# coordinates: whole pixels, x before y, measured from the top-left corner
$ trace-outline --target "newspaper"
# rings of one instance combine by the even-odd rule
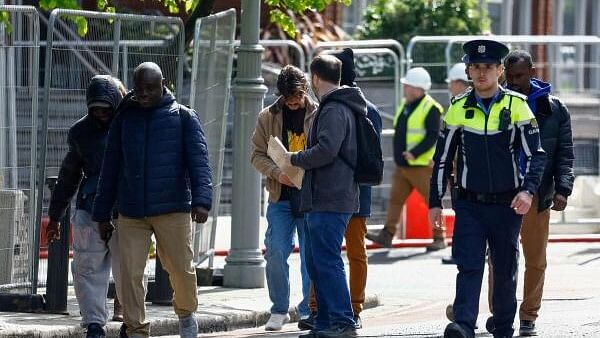
[[[302,185],[302,182],[304,174],[304,169],[286,164],[285,157],[286,149],[279,138],[277,137],[270,136],[268,144],[267,154],[275,163],[281,170],[284,174],[288,176],[293,183],[296,188],[300,189]]]

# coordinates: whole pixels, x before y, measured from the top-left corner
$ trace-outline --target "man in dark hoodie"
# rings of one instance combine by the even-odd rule
[[[197,336],[197,322],[193,315],[197,308],[196,272],[193,266],[192,235],[192,221],[202,223],[206,222],[212,202],[212,187],[207,148],[200,120],[194,111],[177,103],[172,93],[166,88],[160,67],[154,63],[146,62],[139,65],[134,72],[134,90],[124,98],[110,129],[92,217],[97,221],[104,239],[109,239],[112,233],[111,213],[114,203],[118,201],[118,230],[120,251],[128,254],[121,257],[121,286],[124,319],[129,337],[149,337],[149,323],[145,317],[143,275],[152,234],[156,237],[158,253],[169,276],[174,292],[173,306],[179,318],[180,337],[192,338]]]
[[[566,208],[568,196],[571,194],[574,180],[573,165],[574,157],[571,125],[569,112],[566,107],[557,97],[550,95],[552,85],[534,78],[536,70],[533,66],[531,54],[523,50],[517,50],[509,53],[504,61],[507,85],[509,89],[516,91],[527,96],[527,102],[529,107],[535,115],[539,125],[541,144],[547,155],[546,163],[540,186],[534,195],[532,205],[528,213],[524,215],[520,233],[525,261],[525,275],[523,300],[519,309],[520,325],[520,336],[531,336],[536,335],[535,324],[541,304],[547,262],[546,253],[549,231],[550,208],[559,212]],[[522,172],[526,172],[525,163],[522,154],[520,163]],[[489,288],[491,300],[493,288]],[[487,327],[493,331],[493,325]],[[490,262],[490,272],[492,267]]]
[[[357,161],[357,147],[355,114],[367,114],[366,101],[359,88],[353,87],[340,87],[342,63],[332,55],[320,55],[313,60],[310,67],[312,87],[315,94],[320,101],[320,105],[309,133],[306,150],[295,153],[288,153],[288,164],[306,169],[301,190],[301,209],[307,212],[308,229],[306,239],[306,255],[308,272],[315,286],[318,306],[314,329],[306,336],[333,337],[347,337],[356,335],[355,325],[341,252],[341,246],[348,222],[353,214],[359,209],[358,186],[354,179],[353,168],[347,162],[355,165]]]
[[[365,245],[365,236],[367,232],[367,227],[366,223],[367,219],[371,214],[371,187],[367,186],[359,186],[359,202],[360,206],[358,212],[354,213],[351,217],[344,235],[346,242],[347,255],[349,263],[349,274],[350,294],[355,323],[357,328],[362,328],[362,323],[360,317],[365,299],[365,293],[367,278],[367,271],[368,267],[366,246]],[[355,81],[356,75],[354,65],[354,57],[352,48],[344,48],[343,51],[332,54],[342,62],[341,85],[351,87],[357,87]],[[367,107],[367,117],[372,123],[376,131],[380,136],[382,128],[382,122],[380,114],[376,106],[366,99]],[[315,293],[311,292],[310,297],[311,316],[305,319],[301,319],[298,323],[299,329],[311,329],[314,325],[314,318],[316,315],[316,304]]]
[[[48,213],[50,221],[45,232],[49,241],[60,240],[60,228],[59,221],[63,216],[74,195],[78,191],[75,211],[72,218],[74,255],[72,269],[75,291],[82,318],[82,325],[87,328],[87,338],[105,337],[105,333],[102,327],[106,324],[108,317],[106,302],[111,266],[111,252],[99,233],[97,224],[90,219],[109,128],[114,112],[126,92],[120,82],[108,75],[97,75],[91,79],[86,92],[88,114],[73,124],[68,133],[68,151],[61,165],[56,186],[52,193]],[[115,305],[119,301],[115,297]]]

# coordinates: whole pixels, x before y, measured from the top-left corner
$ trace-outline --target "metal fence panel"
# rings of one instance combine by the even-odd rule
[[[44,75],[44,97],[42,110],[41,143],[39,178],[57,175],[62,160],[67,150],[67,133],[72,124],[87,113],[85,95],[86,87],[93,76],[100,74],[109,74],[121,79],[127,89],[133,87],[133,71],[140,62],[152,61],[161,66],[167,86],[179,97],[185,92],[183,85],[184,43],[184,30],[181,18],[55,9],[50,15],[47,34]],[[37,215],[38,223],[42,224],[42,216],[47,214],[50,194],[42,180],[38,180],[38,204]],[[87,27],[85,32],[78,32],[73,20],[84,20]],[[43,280],[46,274],[42,265],[39,275]]]
[[[190,100],[191,105],[199,115],[203,122],[209,153],[209,160],[213,176],[213,204],[208,221],[204,224],[196,224],[194,235],[194,260],[197,265],[210,257],[209,266],[212,266],[212,261],[220,203],[225,152],[225,142],[234,50],[236,23],[236,13],[234,9],[226,11],[197,20],[194,35],[194,49],[192,67],[192,80]]]
[[[0,292],[32,292],[34,250],[36,237],[35,230],[35,187],[36,175],[35,168],[37,133],[39,38],[39,19],[36,9],[30,6],[8,6],[0,5],[0,15],[6,16],[7,22],[0,23],[0,234]]]

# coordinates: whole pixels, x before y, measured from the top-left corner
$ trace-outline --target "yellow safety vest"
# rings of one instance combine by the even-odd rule
[[[408,117],[406,131],[406,149],[409,150],[424,140],[427,132],[425,122],[428,114],[432,106],[436,106],[441,115],[443,112],[443,107],[429,95],[425,95],[417,106]],[[408,164],[412,166],[428,166],[433,157],[435,150],[435,145],[413,160],[408,160]],[[396,112],[393,125],[395,129],[399,119],[404,110],[405,104],[406,103],[404,98],[400,104]]]

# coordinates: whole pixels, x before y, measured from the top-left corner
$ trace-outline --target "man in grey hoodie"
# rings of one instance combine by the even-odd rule
[[[323,55],[315,58],[312,62],[310,68],[313,91],[319,100],[320,104],[309,133],[306,150],[295,153],[288,153],[289,164],[306,169],[302,185],[300,206],[302,210],[307,212],[306,258],[309,275],[315,286],[318,307],[314,328],[307,336],[330,337],[347,337],[357,335],[341,252],[341,246],[349,219],[359,209],[358,186],[354,179],[354,170],[347,162],[354,166],[357,161],[357,144],[355,114],[367,115],[366,101],[360,89],[355,87],[340,87],[342,62],[332,55]]]

